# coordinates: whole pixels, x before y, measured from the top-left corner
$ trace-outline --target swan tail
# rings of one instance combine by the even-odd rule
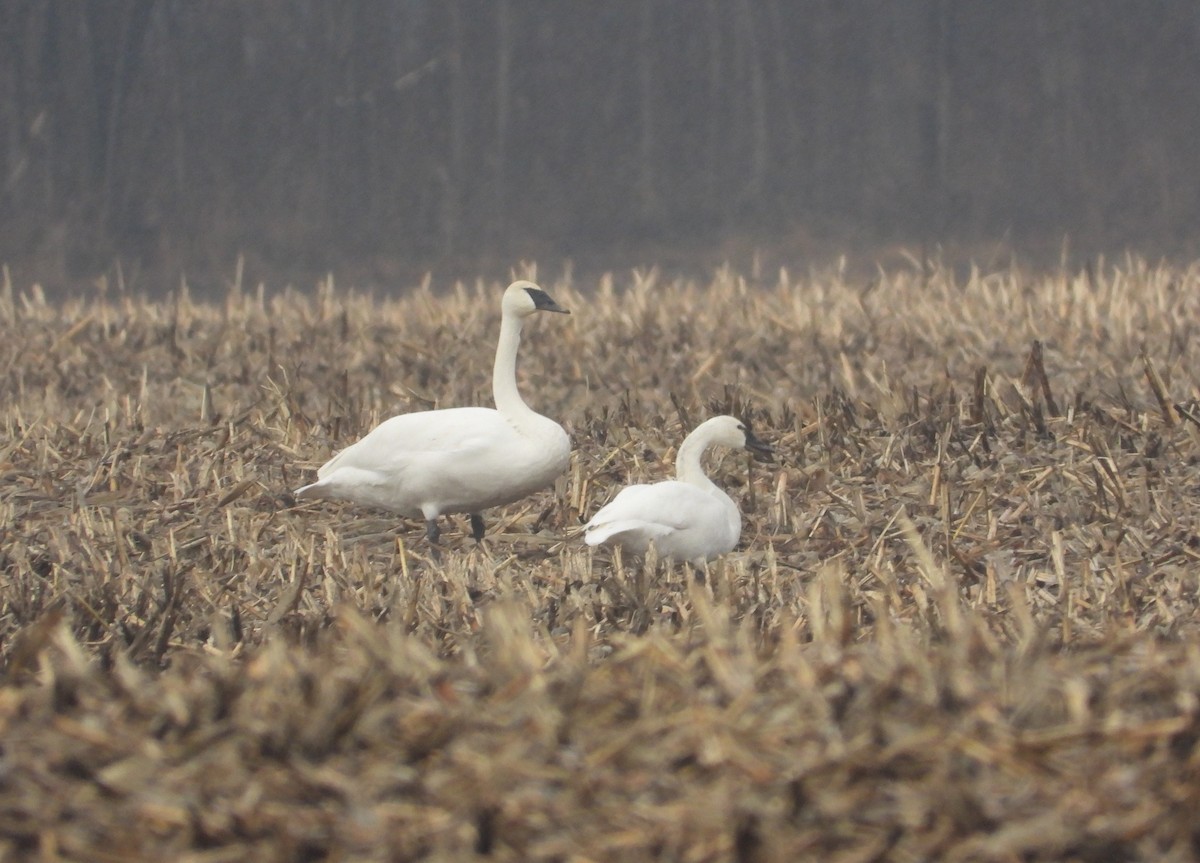
[[[627,533],[643,536],[648,540],[658,538],[670,532],[668,527],[631,519],[624,519],[589,527],[585,534],[585,543],[590,546],[597,546]]]
[[[293,492],[293,496],[298,499],[317,499],[327,497],[327,484],[321,480],[301,487],[297,489]]]

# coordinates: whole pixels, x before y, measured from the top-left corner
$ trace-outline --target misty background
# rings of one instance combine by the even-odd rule
[[[116,270],[148,294],[172,289],[184,273],[195,290],[224,290],[242,254],[248,280],[307,287],[329,270],[344,284],[404,286],[429,269],[440,279],[480,275],[501,280],[523,258],[550,268],[609,269],[651,264],[696,270],[749,259],[802,267],[842,253],[869,262],[899,250],[980,257],[1008,252],[1042,263],[1124,251],[1194,258],[1200,251],[1200,7],[1192,0],[965,0],[610,0],[582,3],[527,0],[3,0],[0,9],[0,250],[18,286],[80,287]]]

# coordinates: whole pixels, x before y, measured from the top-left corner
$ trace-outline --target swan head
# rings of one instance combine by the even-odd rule
[[[523,318],[528,316],[538,311],[546,311],[569,314],[568,310],[560,306],[544,291],[532,282],[523,280],[513,282],[506,290],[502,300],[502,313],[506,315],[510,314]]]
[[[757,461],[772,461],[775,453],[772,447],[754,435],[748,422],[733,416],[726,415],[713,418],[704,423],[709,433],[708,438],[710,442],[723,445],[733,449],[744,449],[749,451]]]

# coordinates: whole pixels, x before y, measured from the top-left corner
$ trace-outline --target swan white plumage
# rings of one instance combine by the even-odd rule
[[[632,485],[622,489],[612,501],[598,511],[586,525],[585,542],[590,546],[612,544],[635,556],[644,556],[652,544],[660,557],[699,565],[733,549],[741,536],[741,517],[735,502],[705,474],[700,459],[707,448],[717,444],[736,449],[748,449],[757,457],[770,459],[773,449],[755,437],[743,422],[732,416],[718,416],[705,421],[689,434],[680,446],[676,460],[676,479],[657,483]]]
[[[402,414],[386,420],[361,439],[334,456],[318,470],[318,481],[296,490],[295,497],[342,499],[425,519],[428,539],[436,545],[439,537],[438,516],[453,513],[469,513],[474,539],[483,538],[482,510],[517,500],[551,484],[569,466],[570,438],[558,423],[533,411],[521,398],[516,381],[516,361],[523,321],[537,311],[569,313],[531,281],[516,281],[505,290],[501,304],[502,318],[493,371],[493,396],[496,408],[463,407]]]

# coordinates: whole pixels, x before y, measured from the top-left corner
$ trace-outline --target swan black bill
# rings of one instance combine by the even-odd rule
[[[526,288],[526,290],[534,302],[536,309],[540,310],[566,314],[570,314],[570,311],[558,305],[546,292],[539,289],[530,288]]]
[[[755,459],[759,461],[769,462],[774,461],[774,448],[770,445],[757,438],[748,430],[746,432],[746,447],[752,454]]]

